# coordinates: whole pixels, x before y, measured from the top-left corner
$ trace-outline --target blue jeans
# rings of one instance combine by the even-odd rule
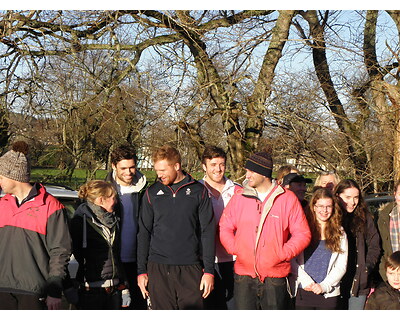
[[[243,310],[283,310],[288,308],[288,298],[286,278],[265,278],[264,282],[262,282],[257,278],[252,278],[249,276],[243,276],[235,274],[234,298],[236,309]]]

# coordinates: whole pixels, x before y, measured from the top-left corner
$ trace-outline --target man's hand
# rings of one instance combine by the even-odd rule
[[[61,308],[61,298],[56,298],[48,296],[47,295],[46,302],[46,303],[48,310],[60,310]]]
[[[204,274],[202,277],[200,285],[200,291],[203,291],[203,293],[202,297],[205,299],[211,292],[214,288],[214,279],[213,275],[209,274]]]
[[[137,277],[137,282],[140,289],[142,293],[143,298],[145,299],[148,297],[149,293],[147,290],[148,280],[148,275],[146,274],[142,274]]]

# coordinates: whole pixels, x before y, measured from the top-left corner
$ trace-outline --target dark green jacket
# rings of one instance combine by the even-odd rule
[[[381,258],[379,268],[379,272],[383,280],[385,281],[387,280],[386,276],[385,259],[390,256],[393,252],[390,237],[390,217],[389,215],[396,205],[395,201],[385,205],[379,209],[379,214],[377,223],[379,232],[381,237],[383,254]]]
[[[393,288],[386,282],[384,282],[375,290],[367,300],[365,307],[365,310],[400,310],[400,291]]]

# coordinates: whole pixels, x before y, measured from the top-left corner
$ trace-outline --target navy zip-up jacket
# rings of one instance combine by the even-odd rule
[[[147,262],[149,261],[161,264],[174,265],[187,265],[202,264],[205,273],[214,274],[215,240],[216,229],[212,205],[207,189],[200,183],[193,179],[190,175],[186,175],[188,181],[182,185],[175,191],[169,186],[165,186],[161,182],[157,182],[148,188],[143,196],[140,210],[138,240],[138,275],[147,273]]]

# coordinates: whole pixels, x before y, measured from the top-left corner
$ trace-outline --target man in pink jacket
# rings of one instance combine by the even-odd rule
[[[290,260],[302,252],[310,244],[311,234],[302,207],[294,193],[272,182],[272,172],[273,164],[271,155],[267,152],[261,152],[252,155],[246,162],[245,167],[247,172],[243,190],[239,190],[231,199],[224,211],[219,224],[221,243],[229,253],[237,256],[235,267],[235,287],[234,292],[236,309],[287,309],[287,301],[286,278],[290,272]]]

